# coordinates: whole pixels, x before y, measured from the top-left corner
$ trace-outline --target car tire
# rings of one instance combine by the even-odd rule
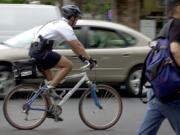
[[[13,74],[10,67],[4,66],[0,66],[0,97],[3,98],[4,98],[4,97],[9,91],[14,85],[15,87],[15,82],[13,76]]]
[[[129,94],[133,96],[137,96],[139,92],[139,88],[141,75],[142,71],[142,66],[137,66],[133,68],[130,72],[126,81],[126,86]]]

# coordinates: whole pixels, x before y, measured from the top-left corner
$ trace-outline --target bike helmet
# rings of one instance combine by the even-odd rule
[[[81,12],[78,6],[74,5],[65,5],[67,6],[63,6],[62,9],[62,14],[64,18],[68,19],[72,16],[79,17],[81,17]]]

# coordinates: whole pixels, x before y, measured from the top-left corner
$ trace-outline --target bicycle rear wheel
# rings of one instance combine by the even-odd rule
[[[27,101],[29,99],[35,94],[35,89],[38,88],[34,85],[27,84],[23,84],[16,87],[10,91],[6,97],[5,96],[3,107],[3,112],[5,117],[9,124],[18,129],[29,130],[37,127],[42,124],[46,117],[46,111],[42,111],[45,110],[47,110],[47,101],[45,97],[44,96],[40,96],[31,104],[31,108],[36,108],[35,110],[31,109],[26,112],[23,110],[23,106]]]
[[[97,85],[96,88],[96,94],[100,103],[100,104],[102,107],[102,109],[95,105],[94,99],[91,96],[91,91],[89,90],[85,91],[81,97],[79,103],[79,112],[81,120],[89,127],[93,129],[100,130],[108,129],[116,124],[120,118],[122,113],[123,107],[121,98],[119,94],[116,90],[109,86],[105,85]]]

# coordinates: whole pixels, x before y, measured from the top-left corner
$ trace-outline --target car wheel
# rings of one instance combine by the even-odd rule
[[[12,72],[8,67],[0,66],[0,97],[4,97],[9,91],[14,85],[15,87],[15,83]]]
[[[137,96],[139,92],[139,88],[141,75],[142,71],[142,66],[138,66],[138,67],[133,68],[130,72],[127,79],[126,84],[128,91],[128,93],[134,96]]]

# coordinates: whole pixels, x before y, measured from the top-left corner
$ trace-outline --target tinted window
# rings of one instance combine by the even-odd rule
[[[118,32],[111,30],[107,29],[91,28],[90,29],[88,32],[88,44],[89,48],[118,48],[129,47],[127,46],[135,44],[135,39],[129,35],[125,33],[123,33],[119,34]]]
[[[78,39],[80,40],[80,36],[81,28],[80,27],[76,27],[75,26],[74,31]]]
[[[128,43],[130,46],[131,44],[131,46],[136,44],[137,43],[136,39],[132,36],[124,32],[121,32],[121,34],[125,39]]]

